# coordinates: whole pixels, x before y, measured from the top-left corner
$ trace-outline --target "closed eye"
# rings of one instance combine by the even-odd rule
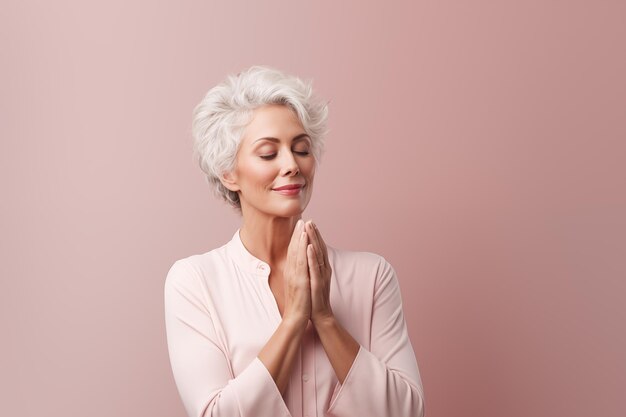
[[[260,158],[264,159],[265,160],[269,160],[273,159],[276,155],[276,153],[273,154],[260,156]],[[309,152],[301,152],[295,151],[293,152],[299,155],[304,156],[310,155],[309,154]]]

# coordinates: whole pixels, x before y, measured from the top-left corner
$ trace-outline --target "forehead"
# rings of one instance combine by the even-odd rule
[[[293,137],[305,132],[303,127],[296,113],[290,107],[283,105],[275,105],[273,104],[260,107],[254,110],[252,119],[243,131],[243,144],[250,145],[260,143],[268,143],[268,141],[260,141],[256,143],[257,139],[264,137],[274,137],[284,141],[291,141]]]

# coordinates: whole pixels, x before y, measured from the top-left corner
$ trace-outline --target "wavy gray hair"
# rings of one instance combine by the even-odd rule
[[[304,81],[297,77],[286,74],[272,67],[255,65],[235,75],[230,75],[222,82],[209,90],[199,104],[194,108],[192,125],[193,145],[193,153],[214,194],[242,213],[239,195],[225,187],[220,180],[225,172],[231,171],[235,168],[236,158],[241,142],[243,131],[251,120],[255,109],[268,104],[281,104],[289,106],[297,115],[305,131],[311,137],[311,151],[314,157],[316,166],[319,166],[324,150],[325,138],[327,134],[328,103],[322,101],[313,93],[311,80]]]

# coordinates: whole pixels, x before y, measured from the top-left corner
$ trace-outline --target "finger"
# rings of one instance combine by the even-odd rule
[[[314,227],[319,244],[320,243],[324,264],[325,266],[329,266],[328,251],[327,247],[316,224]]]
[[[288,248],[294,251],[297,249],[299,243],[301,227],[301,220],[298,220],[298,221],[295,226],[293,231],[292,234]]]
[[[300,240],[301,223],[299,220],[296,225],[292,234],[290,242],[288,246],[287,257],[287,265],[294,265],[297,258],[297,254]]]
[[[307,231],[309,235],[309,240],[313,242],[315,249],[314,253],[315,255],[314,259],[317,264],[323,264],[324,260],[323,258],[322,251],[318,237],[313,226],[312,222],[308,223]]]
[[[319,264],[317,261],[316,249],[315,249],[314,245],[310,244],[307,247],[307,252],[310,277],[312,281],[319,278],[321,275]]]
[[[308,238],[306,233],[302,230],[299,242],[296,259],[296,274],[299,276],[308,275],[306,248],[308,243]]]

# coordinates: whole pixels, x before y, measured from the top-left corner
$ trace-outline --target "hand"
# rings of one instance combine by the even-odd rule
[[[309,239],[312,243],[307,245],[307,251],[308,269],[310,278],[311,292],[311,321],[315,325],[334,318],[330,302],[330,293],[332,270],[328,258],[327,247],[319,231],[312,221],[306,222],[306,229]]]
[[[283,315],[283,319],[294,321],[297,325],[306,325],[311,317],[312,302],[311,297],[311,292],[306,250],[308,242],[308,237],[304,229],[304,221],[299,221],[294,229],[288,249],[287,258],[283,274],[284,274],[285,309]]]

